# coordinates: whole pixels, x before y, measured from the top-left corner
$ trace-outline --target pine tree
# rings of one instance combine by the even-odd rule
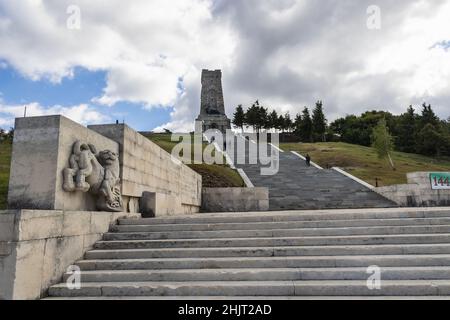
[[[300,124],[298,128],[298,133],[302,142],[312,142],[312,121],[309,110],[306,106],[302,113],[301,120]]]
[[[258,131],[259,132],[262,128],[267,129],[268,117],[268,110],[262,106],[261,105],[258,109],[258,121],[257,125]]]
[[[293,123],[290,116],[289,112],[286,112],[284,117],[283,126],[286,131],[290,132],[291,129],[293,125]]]
[[[399,151],[414,153],[416,150],[417,125],[417,116],[413,107],[409,106],[406,113],[402,114],[399,119],[398,134],[396,144]]]
[[[429,123],[417,134],[417,151],[418,153],[430,156],[435,156],[439,157],[445,152],[449,145],[449,137],[441,133],[435,126]]]
[[[314,108],[312,118],[313,138],[316,143],[318,141],[325,142],[325,135],[327,127],[327,121],[323,112],[323,105],[322,101],[317,101],[315,109]]]
[[[245,120],[245,124],[252,127],[255,133],[256,131],[258,130],[256,130],[259,119],[259,114],[258,116],[259,111],[259,107],[258,107],[254,104],[247,110]]]
[[[428,124],[430,124],[436,127],[439,125],[439,119],[434,112],[430,104],[427,107],[426,103],[423,103],[422,108],[422,113],[420,119],[420,125],[421,125],[420,129],[422,129]]]
[[[276,129],[277,127],[277,129],[282,131],[283,133],[284,131],[284,126],[285,124],[284,117],[283,115],[279,115],[277,121]]]
[[[392,150],[393,152],[394,146],[393,139],[389,132],[385,119],[384,118],[379,121],[377,126],[373,129],[372,138],[372,146],[376,151],[380,159],[388,158],[391,166],[393,170],[396,170],[391,155]]]
[[[278,119],[278,115],[276,111],[274,110],[269,114],[268,119],[268,124],[269,128],[277,130]]]
[[[243,132],[243,128],[245,121],[245,113],[243,109],[242,105],[238,105],[234,114],[233,120],[232,122],[237,128],[241,128],[242,133]]]

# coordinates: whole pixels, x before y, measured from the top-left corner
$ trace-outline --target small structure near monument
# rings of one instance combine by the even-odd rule
[[[202,132],[212,129],[216,129],[224,133],[225,133],[227,129],[231,129],[231,123],[225,113],[225,109],[224,102],[222,84],[221,80],[222,76],[221,70],[216,70],[212,71],[208,70],[202,70],[201,82],[202,86],[201,93],[201,103],[200,114],[196,120],[202,124],[201,129]],[[200,127],[195,129],[199,131]]]
[[[374,191],[402,206],[409,207],[427,207],[450,206],[450,173],[446,172],[442,172],[438,173],[434,172],[413,172],[407,174],[407,184],[394,185],[382,187],[374,188]]]

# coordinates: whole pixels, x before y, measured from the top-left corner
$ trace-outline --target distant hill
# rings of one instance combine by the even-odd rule
[[[406,176],[407,172],[425,171],[450,171],[450,158],[444,158],[438,159],[410,153],[394,152],[392,154],[396,168],[396,172],[392,170],[386,160],[379,160],[374,149],[370,147],[338,142],[330,142],[328,143],[280,143],[281,150],[290,151],[297,151],[302,154],[309,153],[313,161],[324,167],[340,167],[353,175],[375,186],[375,178],[379,179],[379,186],[383,186],[397,184],[407,183]]]

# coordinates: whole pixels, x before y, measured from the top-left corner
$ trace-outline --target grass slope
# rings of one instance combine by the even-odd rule
[[[187,165],[202,176],[202,183],[204,187],[243,187],[244,183],[237,171],[232,169],[227,165],[223,165],[191,164]],[[145,136],[166,151],[171,153],[172,149],[180,142],[176,141],[171,141],[171,134],[164,133],[160,134],[154,133],[156,134],[146,134]],[[193,139],[193,135],[189,134],[180,134],[183,138],[182,142],[186,138],[188,142]],[[192,143],[190,158],[193,162],[193,145]],[[207,147],[208,143],[203,143],[203,150]],[[214,157],[215,153],[213,150],[212,154]],[[179,156],[183,156],[182,152]],[[222,163],[225,163],[224,159]]]
[[[9,181],[10,165],[11,158],[12,144],[9,142],[2,141],[4,142],[0,142],[0,210],[6,209],[6,204],[8,185]]]
[[[410,172],[425,171],[450,171],[450,159],[439,159],[413,154],[397,152],[393,152],[392,156],[397,170],[393,171],[389,165],[388,160],[380,160],[373,148],[344,143],[333,143],[281,143],[280,146],[283,151],[296,151],[302,154],[309,153],[313,161],[324,167],[331,166],[336,166],[369,183],[375,185],[375,178],[380,178],[379,186],[383,186],[397,184],[402,184],[407,182],[406,173]]]

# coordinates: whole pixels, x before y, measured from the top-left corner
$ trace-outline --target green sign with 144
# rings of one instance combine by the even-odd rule
[[[430,177],[431,185],[433,190],[439,190],[450,189],[450,173],[430,173]]]

